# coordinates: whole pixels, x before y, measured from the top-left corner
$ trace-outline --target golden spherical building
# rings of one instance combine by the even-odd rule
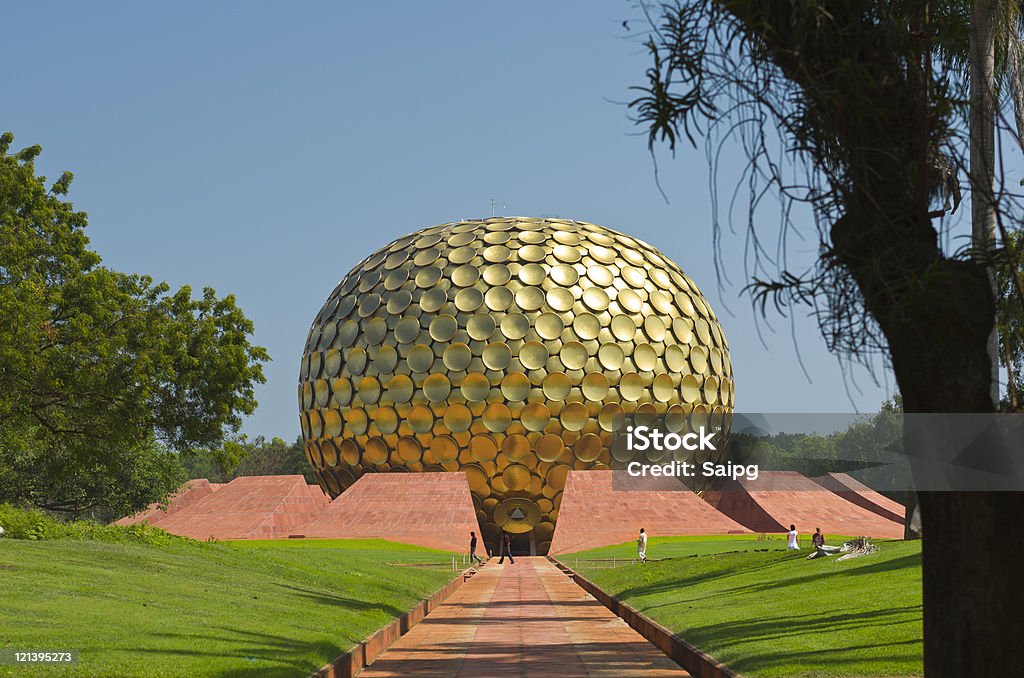
[[[465,472],[486,542],[495,544],[501,529],[528,537],[535,552],[545,553],[553,532],[568,471],[620,467],[630,460],[623,446],[610,444],[624,414],[666,414],[671,428],[728,427],[734,394],[728,346],[718,321],[698,288],[675,263],[644,242],[600,226],[571,220],[508,217],[456,222],[424,229],[394,241],[363,260],[341,280],[311,326],[301,365],[298,394],[306,453],[324,490],[335,497],[363,474],[373,472]]]

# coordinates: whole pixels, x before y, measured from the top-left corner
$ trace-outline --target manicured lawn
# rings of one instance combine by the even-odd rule
[[[81,662],[65,671],[36,665],[35,673],[23,666],[0,666],[0,675],[147,676],[306,676],[392,620],[452,579],[451,554],[376,540],[329,541],[291,540],[207,544],[179,542],[161,546],[67,540],[35,541],[0,540],[0,649],[79,650]],[[434,567],[400,567],[389,563],[436,563]]]
[[[606,591],[649,616],[744,675],[754,677],[793,676],[797,677],[922,675],[922,609],[920,543],[877,540],[880,552],[840,563],[833,557],[807,561],[808,547],[800,553],[786,552],[784,540],[765,541],[734,537],[710,538],[652,538],[647,555],[668,560],[611,567],[599,559],[635,556],[635,544],[626,544],[559,557]]]

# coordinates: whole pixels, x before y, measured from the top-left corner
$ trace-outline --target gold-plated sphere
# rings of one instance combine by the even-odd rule
[[[335,497],[365,472],[465,472],[486,540],[495,544],[500,528],[515,533],[531,532],[540,552],[547,552],[568,470],[617,468],[631,460],[623,446],[610,444],[623,415],[666,415],[668,428],[728,427],[735,395],[728,346],[717,319],[695,284],[671,261],[648,244],[598,225],[563,219],[493,218],[439,225],[402,237],[369,256],[344,277],[312,323],[301,366],[298,392],[306,454],[325,490]]]

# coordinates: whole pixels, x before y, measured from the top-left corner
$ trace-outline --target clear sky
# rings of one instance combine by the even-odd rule
[[[308,326],[340,278],[365,255],[405,233],[447,221],[490,216],[493,197],[499,214],[569,217],[601,224],[646,240],[673,259],[697,282],[716,309],[730,344],[736,380],[737,408],[749,412],[816,412],[873,411],[894,385],[890,376],[877,386],[863,369],[845,378],[804,311],[793,323],[774,314],[760,324],[742,292],[743,238],[726,236],[724,259],[732,284],[719,289],[713,264],[708,173],[703,148],[658,156],[667,203],[658,192],[651,157],[621,102],[634,97],[628,87],[642,83],[649,58],[634,37],[641,24],[629,1],[578,2],[304,3],[18,3],[6,8],[0,52],[0,129],[15,132],[15,146],[43,145],[38,168],[53,180],[66,168],[76,173],[71,198],[90,215],[89,237],[108,265],[170,282],[234,293],[256,327],[255,341],[271,352],[257,413],[247,422],[246,432],[293,439],[299,434],[295,384]],[[794,245],[795,256],[815,254],[815,239]],[[726,169],[737,172],[742,158],[735,149],[726,154]],[[804,377],[795,344],[811,378]]]

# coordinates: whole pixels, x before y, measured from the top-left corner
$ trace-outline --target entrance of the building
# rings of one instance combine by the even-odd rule
[[[533,531],[524,533],[514,534],[511,535],[511,550],[513,556],[530,556],[537,555],[536,548],[536,542]]]

